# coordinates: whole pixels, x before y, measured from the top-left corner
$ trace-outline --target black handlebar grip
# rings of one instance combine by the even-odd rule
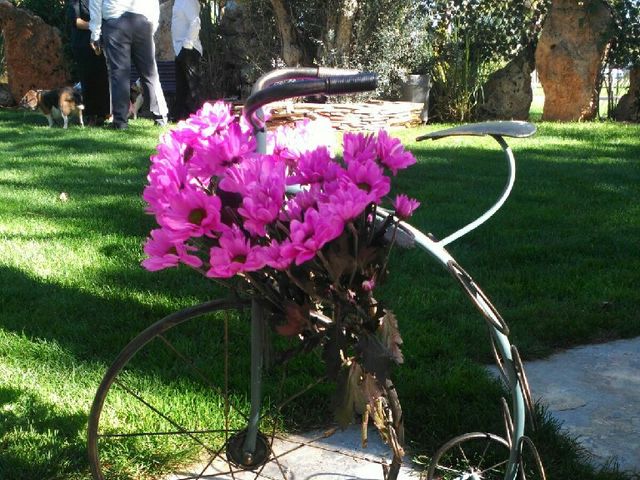
[[[362,92],[375,90],[378,85],[378,78],[377,74],[368,72],[354,75],[335,76],[324,78],[326,87],[324,92],[328,95],[336,95]]]

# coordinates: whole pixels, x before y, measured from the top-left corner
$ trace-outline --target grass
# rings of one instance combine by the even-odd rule
[[[159,131],[142,119],[125,132],[71,128],[67,131],[45,128],[42,117],[3,110],[0,114],[0,430],[0,479],[88,479],[85,431],[89,407],[103,372],[128,340],[145,327],[170,312],[212,298],[219,293],[211,284],[186,269],[152,274],[140,269],[141,244],[152,225],[140,198],[146,171]],[[450,251],[485,290],[512,328],[511,338],[527,361],[569,346],[640,335],[639,293],[636,284],[640,263],[637,246],[640,221],[640,127],[610,123],[542,124],[535,138],[510,142],[518,160],[518,177],[512,197],[494,219],[451,246]],[[428,454],[455,434],[478,430],[501,432],[500,386],[487,377],[481,365],[491,361],[483,321],[441,268],[419,251],[397,251],[391,266],[393,277],[380,294],[399,316],[406,362],[397,372],[397,382],[406,417],[412,452]],[[436,142],[411,143],[416,134],[439,127],[431,126],[399,132],[420,160],[411,173],[398,177],[398,187],[424,202],[412,223],[441,238],[490,206],[505,182],[506,166],[490,139],[447,139]],[[535,438],[551,479],[628,479],[616,471],[596,471],[585,465],[575,442],[558,434],[558,426],[542,412],[543,423]],[[187,413],[199,392],[193,385],[154,374],[163,364],[151,356],[137,373],[160,400],[184,405]],[[302,416],[315,409],[317,422],[326,417],[317,398],[296,405]]]

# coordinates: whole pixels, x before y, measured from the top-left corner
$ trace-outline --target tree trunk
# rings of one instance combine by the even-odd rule
[[[358,0],[342,0],[341,5],[340,12],[337,24],[335,46],[337,58],[344,64],[348,63],[350,53],[353,27],[356,14],[358,10]]]
[[[359,6],[358,0],[339,0],[332,5],[328,5],[328,13],[324,38],[324,44],[320,49],[319,58],[328,66],[344,66],[348,65],[349,61],[354,22]]]
[[[282,48],[281,52],[283,60],[287,66],[294,67],[302,64],[304,56],[298,41],[298,37],[289,11],[288,6],[284,0],[270,0],[273,8],[277,26],[282,44]]]

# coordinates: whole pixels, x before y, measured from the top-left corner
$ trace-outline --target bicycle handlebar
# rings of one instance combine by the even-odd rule
[[[358,70],[350,69],[322,67],[290,67],[273,70],[261,76],[255,83],[251,93],[255,93],[274,83],[290,79],[317,78],[323,78],[331,76],[352,75],[360,73]]]
[[[322,69],[309,69],[316,75],[327,75],[320,78],[306,79],[293,78],[291,81],[267,86],[261,89],[257,86],[245,103],[244,115],[257,130],[262,128],[261,119],[256,119],[254,113],[263,106],[272,102],[289,98],[299,97],[316,94],[336,95],[369,91],[377,89],[377,75],[371,72],[344,75],[345,70]],[[309,76],[307,69],[293,69],[290,75],[284,75],[284,78],[292,78],[292,76]],[[262,86],[269,82],[271,78],[263,79],[259,82]],[[277,80],[283,79],[283,73],[274,76]],[[329,73],[339,71],[340,75],[333,75]]]

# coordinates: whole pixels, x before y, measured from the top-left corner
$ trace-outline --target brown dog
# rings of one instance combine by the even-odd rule
[[[61,116],[63,120],[63,128],[67,129],[69,116],[73,114],[77,115],[79,120],[80,126],[84,127],[82,114],[84,107],[80,93],[69,87],[64,87],[54,90],[29,90],[24,96],[20,102],[20,107],[29,109],[34,111],[39,110],[48,120],[50,128],[54,125],[54,117],[58,118]]]

